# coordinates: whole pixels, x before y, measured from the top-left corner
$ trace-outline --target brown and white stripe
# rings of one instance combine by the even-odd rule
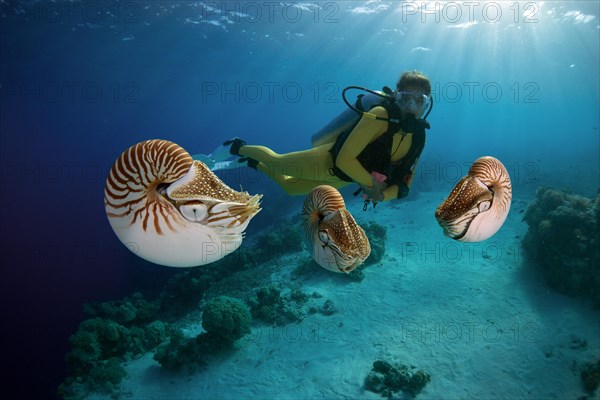
[[[106,182],[104,199],[108,217],[124,219],[126,223],[133,224],[141,221],[142,229],[146,232],[150,227],[160,236],[167,229],[173,232],[177,231],[177,224],[182,224],[182,218],[175,206],[160,194],[161,185],[173,183],[187,174],[193,162],[192,157],[180,146],[172,142],[164,140],[148,140],[132,146],[120,155],[112,167]]]
[[[319,223],[326,216],[340,209],[345,208],[345,203],[339,191],[331,186],[325,185],[321,185],[313,189],[307,196],[304,202],[301,216],[303,226],[305,230],[305,236],[307,240],[312,241],[315,239],[315,234],[318,230]]]
[[[186,151],[175,143],[164,140],[148,140],[132,146],[119,156],[111,169],[106,182],[104,197],[105,209],[110,224],[119,239],[140,257],[157,264],[179,267],[186,267],[207,264],[215,261],[236,250],[242,242],[244,232],[250,220],[260,211],[260,195],[250,196],[245,192],[238,192],[230,188],[199,161],[194,161]]]

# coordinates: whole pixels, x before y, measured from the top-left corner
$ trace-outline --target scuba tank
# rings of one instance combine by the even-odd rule
[[[394,101],[391,89],[385,87],[380,91],[372,91],[365,88],[354,86],[348,86],[342,93],[343,100],[350,107],[338,115],[311,137],[311,143],[314,148],[325,144],[334,143],[339,135],[343,132],[353,127],[360,119],[363,113],[368,111],[374,107],[381,105],[387,101]],[[366,92],[358,95],[353,107],[348,101],[345,96],[345,92],[351,89],[355,89],[362,90]]]

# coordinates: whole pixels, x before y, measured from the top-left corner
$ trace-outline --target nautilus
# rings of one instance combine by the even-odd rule
[[[305,199],[301,216],[305,239],[313,258],[317,264],[330,271],[348,273],[364,262],[371,252],[369,241],[364,231],[356,222],[351,214],[345,207],[344,201],[337,189],[327,185],[322,185],[313,189]]]
[[[460,179],[451,192],[447,199],[443,201],[435,211],[435,217],[447,236],[458,241],[469,242],[476,242],[486,240],[495,234],[505,222],[511,205],[512,193],[510,176],[502,163],[494,157],[484,156],[474,161],[469,170],[467,175]]]
[[[200,161],[194,160],[180,145],[164,140],[149,140],[133,145],[118,157],[111,169],[106,182],[104,197],[105,209],[110,225],[121,242],[139,257],[157,264],[174,267],[189,267],[207,264],[218,260],[236,250],[241,244],[245,230],[251,220],[260,210],[261,195],[250,196],[247,192],[237,192],[226,185]]]

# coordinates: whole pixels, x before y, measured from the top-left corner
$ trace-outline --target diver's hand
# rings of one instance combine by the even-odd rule
[[[384,197],[382,190],[376,185],[369,187],[361,185],[361,186],[363,193],[362,197],[366,200],[376,203],[383,201]]]
[[[375,204],[384,200],[384,196],[383,191],[388,185],[384,181],[388,178],[386,176],[377,172],[373,172],[371,175],[372,181],[372,185],[368,186],[360,185],[363,192],[363,198],[374,203]]]

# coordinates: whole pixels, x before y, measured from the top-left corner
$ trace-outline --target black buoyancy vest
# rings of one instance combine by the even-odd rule
[[[411,146],[405,156],[401,160],[391,163],[387,181],[388,185],[393,184],[397,184],[401,185],[403,182],[406,186],[411,178],[413,171],[413,167],[420,156],[425,146],[426,134],[425,129],[429,129],[430,127],[429,123],[423,119],[415,119],[414,117],[405,119],[402,123],[403,129],[404,131],[413,133],[412,137]]]
[[[405,182],[406,174],[411,173],[412,166],[420,155],[424,147],[425,141],[425,128],[429,128],[429,124],[423,120],[415,120],[419,122],[408,127],[405,127],[405,131],[413,133],[411,146],[406,156],[397,162],[392,163],[391,158],[392,154],[393,136],[404,125],[389,121],[387,131],[372,142],[367,145],[357,157],[357,159],[366,170],[371,173],[375,171],[384,174],[389,178],[385,181],[389,185]],[[334,165],[331,170],[330,173],[347,182],[354,181],[335,165],[337,157],[346,140],[355,127],[358,123],[358,120],[351,128],[339,135],[330,151],[332,155]],[[390,120],[401,120],[401,112],[395,104],[385,104],[380,106],[385,108],[388,114]]]
[[[375,140],[367,145],[357,157],[357,159],[366,170],[370,172],[376,171],[385,174],[389,168],[391,157],[391,150],[393,142],[393,135],[386,132]],[[332,174],[345,181],[352,182],[353,180],[340,169],[336,165],[337,157],[346,140],[354,128],[352,128],[339,135],[336,141],[330,150],[333,160]]]

